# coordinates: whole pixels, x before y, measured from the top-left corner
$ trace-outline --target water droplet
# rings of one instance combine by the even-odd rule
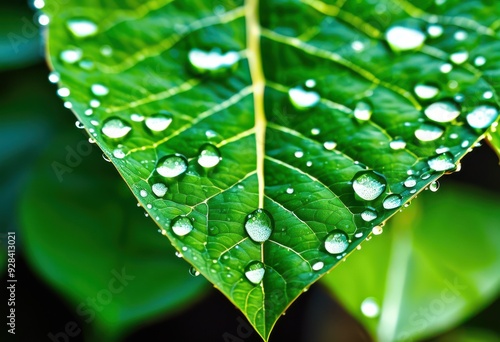
[[[148,194],[146,190],[145,191],[144,189],[140,191],[140,196],[144,198],[147,197]]]
[[[441,36],[442,35],[444,31],[442,26],[438,25],[430,25],[427,29],[427,33],[433,38],[437,38]]]
[[[79,121],[77,121],[76,120],[75,125],[78,129],[82,129],[85,128],[84,124]]]
[[[189,274],[195,277],[199,276],[200,274],[200,272],[193,267],[190,267],[189,270]]]
[[[318,93],[314,91],[305,90],[301,87],[290,88],[288,94],[291,102],[294,107],[300,110],[308,109],[313,107],[320,101],[320,97]]]
[[[483,66],[486,62],[486,58],[482,56],[477,56],[474,60],[474,65],[478,67],[481,66]]]
[[[92,70],[94,67],[94,62],[86,59],[85,60],[81,60],[78,65],[83,69],[88,70]]]
[[[215,49],[209,52],[204,51],[197,49],[193,49],[189,51],[188,57],[190,64],[194,70],[198,73],[203,74],[207,73],[215,75],[224,73],[231,68],[236,65],[240,58],[238,53],[234,51],[230,51],[224,54],[219,51]]]
[[[287,188],[286,190],[286,193],[291,194],[295,193],[294,192],[294,189],[290,187],[291,188]]]
[[[111,159],[104,153],[103,152],[102,157],[106,162],[111,162]]]
[[[490,105],[480,105],[472,110],[472,112],[468,113],[466,117],[468,123],[472,128],[481,129],[485,128],[491,125],[492,122],[495,121],[498,115],[498,109]]]
[[[57,91],[57,95],[61,97],[66,97],[70,95],[70,90],[68,88],[62,87],[64,88],[59,88]]]
[[[100,101],[96,99],[92,99],[90,102],[90,106],[93,108],[98,108],[100,105]]]
[[[134,113],[130,115],[130,119],[135,122],[141,122],[145,120],[144,116],[136,113]]]
[[[359,197],[367,201],[375,200],[377,198],[383,193],[386,187],[387,182],[384,176],[380,174],[373,171],[360,171],[354,176],[352,185],[355,192]]]
[[[372,233],[375,235],[381,235],[383,232],[383,227],[379,225],[372,227]]]
[[[117,139],[125,137],[132,129],[126,122],[119,118],[112,117],[105,120],[101,130],[104,135],[109,138],[113,139]]]
[[[371,209],[365,209],[361,214],[361,218],[366,222],[370,222],[374,220],[378,217],[377,212]]]
[[[326,238],[324,245],[326,250],[331,254],[340,254],[346,251],[349,245],[348,237],[343,231],[339,230],[333,230]]]
[[[126,154],[122,149],[118,148],[113,151],[113,156],[118,159],[122,159],[125,158]]]
[[[307,161],[306,164],[307,167],[311,167],[313,165],[312,161]]]
[[[467,39],[468,36],[467,32],[463,31],[464,30],[460,30],[455,32],[454,37],[457,41],[462,41],[466,39]]]
[[[417,139],[424,142],[434,141],[442,136],[444,132],[442,128],[431,124],[422,124],[414,133]]]
[[[274,223],[272,217],[270,213],[263,209],[257,209],[248,215],[245,222],[244,226],[247,233],[253,241],[258,242],[263,242],[269,239],[274,227]]]
[[[406,142],[400,138],[396,138],[390,142],[389,145],[391,149],[396,150],[404,149],[406,146]]]
[[[372,114],[372,107],[366,102],[362,101],[358,102],[353,112],[356,119],[360,121],[366,121],[370,119]]]
[[[300,150],[299,150],[295,152],[294,151],[294,156],[297,158],[302,158],[304,156],[304,152]]]
[[[179,216],[172,220],[171,227],[172,231],[178,236],[184,236],[190,233],[193,229],[193,225],[191,221],[188,217],[184,216]]]
[[[402,204],[402,198],[400,195],[396,194],[391,194],[384,199],[383,203],[383,207],[388,210],[394,209],[400,207]]]
[[[152,186],[152,190],[155,195],[160,198],[164,196],[168,190],[168,187],[163,183],[154,183]]]
[[[445,63],[440,66],[440,71],[445,74],[446,74],[452,71],[453,67],[452,65],[448,63]]]
[[[176,257],[181,258],[183,257],[182,253],[178,251],[176,251],[175,254]]]
[[[219,149],[215,146],[211,144],[205,144],[200,147],[200,148],[198,156],[198,164],[205,168],[211,168],[216,166],[221,160],[222,159],[220,153]]]
[[[71,109],[73,106],[71,102],[67,101],[66,100],[63,104],[65,108]]]
[[[183,155],[179,154],[174,154],[172,155],[164,156],[158,161],[156,171],[162,176],[169,178],[173,178],[178,176],[186,172],[188,167],[188,161]]]
[[[427,84],[417,84],[414,89],[415,94],[421,99],[428,100],[426,99],[431,99],[437,96],[439,92],[439,88],[433,85]]]
[[[109,89],[105,86],[101,84],[93,84],[91,87],[91,89],[92,93],[96,96],[104,96],[108,94],[109,93]]]
[[[248,280],[253,284],[257,285],[261,282],[265,274],[265,271],[264,264],[259,261],[253,261],[248,264],[245,268],[245,275]]]
[[[365,47],[363,43],[364,42],[358,41],[356,40],[351,43],[351,47],[354,51],[359,52],[363,51]]]
[[[412,188],[417,185],[417,181],[414,177],[410,176],[404,182],[404,186],[408,188]]]
[[[336,148],[337,144],[337,143],[332,141],[328,141],[323,144],[323,145],[326,150],[332,150]]]
[[[489,99],[493,98],[493,94],[494,95],[492,91],[485,91],[483,94],[483,98],[485,99]]]
[[[101,47],[100,50],[101,55],[108,57],[112,55],[113,54],[113,50],[111,46],[107,45],[105,45]]]
[[[60,55],[61,60],[67,63],[72,64],[76,63],[77,62],[82,58],[83,54],[82,50],[78,48],[71,48],[61,52]]]
[[[429,167],[435,171],[445,171],[450,170],[455,168],[455,166],[452,153],[447,152],[446,153],[440,154],[436,156],[429,159],[428,162]]]
[[[45,26],[49,24],[50,23],[50,19],[48,15],[43,13],[38,16],[38,22],[41,26]]]
[[[386,39],[392,50],[397,51],[401,51],[412,50],[420,47],[424,42],[426,38],[425,34],[421,31],[413,28],[400,26],[393,26],[387,31],[385,35]]]
[[[152,132],[161,132],[168,128],[173,120],[171,113],[166,111],[161,111],[158,113],[150,116],[146,118],[144,122],[145,126]],[[141,121],[144,120],[144,117],[141,118],[137,113],[135,119]]]
[[[466,51],[458,51],[460,52],[456,52],[450,55],[450,60],[454,63],[458,65],[462,64],[467,61],[467,60],[469,57],[469,53]]]
[[[67,27],[73,35],[78,38],[83,38],[92,36],[96,34],[98,30],[98,26],[93,22],[89,20],[85,19],[72,19],[67,21]]]
[[[320,134],[320,129],[318,128],[312,128],[311,130],[311,134],[315,136]]]
[[[33,6],[37,9],[42,9],[45,5],[45,1],[43,0],[34,0],[33,2]]]
[[[424,111],[425,115],[430,119],[434,121],[443,123],[445,122],[449,122],[457,118],[460,114],[460,109],[454,103],[447,101],[439,101],[441,102],[436,102],[428,106]]]
[[[375,299],[376,298],[369,297],[364,300],[361,304],[361,311],[366,317],[373,318],[378,316],[380,312],[380,309],[378,304]]]
[[[317,271],[321,270],[324,266],[324,263],[321,261],[317,262],[312,265],[312,270]]]
[[[60,80],[60,76],[58,72],[52,71],[53,72],[49,73],[48,78],[49,82],[54,84],[59,82]]]
[[[305,86],[308,88],[314,88],[316,85],[316,81],[313,79],[308,79],[307,81],[306,79]]]
[[[429,186],[429,190],[433,192],[439,191],[438,190],[440,185],[438,181],[436,181],[432,182]]]

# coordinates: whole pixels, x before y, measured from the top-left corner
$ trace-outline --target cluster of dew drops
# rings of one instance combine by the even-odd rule
[[[414,131],[414,135],[419,141],[426,142],[434,141],[442,137],[445,131],[442,125],[454,122],[462,113],[459,104],[464,96],[458,95],[452,100],[439,100],[432,102],[440,93],[438,85],[427,83],[417,83],[412,91],[419,99],[431,103],[424,108],[423,113],[427,119]],[[113,141],[120,142],[130,135],[133,129],[129,121],[119,117],[109,117],[101,124],[92,118],[94,111],[101,106],[101,100],[110,94],[109,88],[102,84],[93,84],[89,89],[93,97],[89,102],[84,114],[89,117],[91,140],[93,143],[98,135],[94,128],[99,126],[103,136]],[[358,198],[369,203],[386,193],[381,205],[386,211],[400,208],[404,201],[401,195],[393,193],[386,194],[387,184],[386,177],[372,170],[364,170],[355,174],[351,181],[353,190]],[[194,48],[188,52],[189,67],[199,75],[215,75],[235,68],[241,56],[237,51],[222,52],[218,49],[207,51]],[[385,38],[393,51],[406,51],[418,49],[428,39],[436,38],[444,34],[444,28],[436,24],[428,25],[427,33],[413,27],[393,26],[385,32]],[[274,221],[271,214],[267,210],[260,208],[247,215],[244,224],[244,229],[252,241],[261,244],[269,239],[274,229]],[[290,103],[299,110],[307,110],[319,104],[321,100],[319,93],[315,91],[316,81],[308,78],[302,85],[289,89],[288,96]],[[169,111],[162,111],[146,116],[135,113],[129,115],[132,123],[142,123],[145,130],[156,136],[168,130],[175,118]],[[179,152],[161,157],[157,162],[155,170],[159,175],[168,179],[175,179],[188,171],[188,159]],[[493,104],[482,103],[468,112],[465,117],[468,124],[473,129],[480,130],[489,127],[498,118],[498,108]],[[453,154],[446,148],[438,148],[435,155],[427,159],[429,171],[422,174],[419,179],[425,180],[431,177],[433,172],[444,172],[457,169]],[[323,246],[328,253],[342,260],[352,241],[344,231],[336,228],[326,235]],[[86,38],[96,35],[99,29],[97,24],[87,19],[78,18],[67,21],[67,28],[77,38]],[[197,159],[199,166],[210,169],[215,167],[223,160],[219,150],[214,144],[206,143],[200,147]],[[83,58],[83,51],[76,47],[70,47],[60,53],[59,57],[64,63],[77,65],[84,69],[93,69],[93,62]],[[180,237],[190,234],[194,229],[193,220],[186,216],[178,216],[171,221],[170,227],[173,234]],[[256,285],[262,282],[266,269],[265,265],[260,261],[254,260],[246,266],[244,274],[249,282]],[[374,109],[368,100],[358,101],[352,110],[353,117],[359,122],[370,121]],[[455,65],[460,65],[468,61],[469,55],[467,51],[460,50],[450,55],[450,60],[440,66],[440,73],[449,74]],[[409,194],[415,194],[418,179],[413,170],[408,170],[408,177],[403,183],[405,188],[411,189]],[[169,191],[166,183],[158,182],[151,185],[151,190],[156,197],[161,198]],[[375,209],[369,207],[359,215],[366,222],[372,222],[380,216]],[[123,145],[118,143],[112,154],[115,159],[124,159],[127,155],[127,148]],[[406,142],[401,138],[395,138],[388,144],[392,150],[406,149]],[[68,87],[61,87],[56,91],[60,97],[66,99],[72,95]],[[360,52],[366,49],[362,41],[355,41],[350,45],[355,52]],[[332,140],[323,141],[323,147],[330,152],[337,147],[337,143]],[[476,56],[473,63],[477,68],[487,63],[486,57]],[[467,32],[458,30],[454,35],[454,40],[467,40]],[[102,56],[111,56],[114,50],[109,46],[103,46],[100,50]],[[311,264],[312,271],[321,271],[325,265],[322,260]],[[49,74],[49,82],[60,83],[60,77],[56,71]],[[376,235],[381,234],[383,224],[373,226],[372,233]],[[38,17],[41,25],[47,25],[50,19],[43,14]],[[492,99],[494,95],[492,91],[487,91],[482,95],[485,101]],[[34,6],[39,9],[43,8],[44,0],[34,0]],[[433,181],[428,188],[433,191],[437,191],[438,183]],[[312,128],[311,135],[315,136],[320,134],[320,128]],[[295,151],[294,156],[301,159],[304,155],[304,151]],[[374,305],[371,300],[367,305],[368,311],[373,312]],[[289,187],[284,191],[291,196],[294,192],[293,187]],[[470,142],[462,141],[461,148],[469,148]],[[64,107],[72,108],[71,101],[64,101]],[[141,197],[148,197],[148,191],[140,190]],[[363,231],[353,235],[358,239],[363,237]],[[450,134],[450,139],[458,139],[458,133]],[[195,276],[200,272],[193,268],[189,272]],[[214,131],[206,131],[207,138],[214,135]],[[84,128],[83,123],[77,122],[77,127]],[[313,165],[308,161],[307,166]]]

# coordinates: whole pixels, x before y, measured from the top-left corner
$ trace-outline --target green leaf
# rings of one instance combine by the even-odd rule
[[[490,146],[491,146],[498,156],[500,159],[500,130],[499,132],[497,128],[493,129],[489,132],[487,133],[486,138]]]
[[[336,296],[341,303],[380,341],[402,341],[426,338],[446,330],[476,313],[500,294],[500,247],[498,243],[500,236],[500,216],[496,215],[500,202],[498,195],[462,185],[448,186],[437,193],[424,193],[408,208],[388,222],[383,228],[384,233],[362,244],[361,252],[351,255],[344,264],[321,280]]]
[[[332,5],[315,0],[291,1],[220,1],[216,6],[204,1],[174,1],[107,3],[96,1],[70,1],[63,7],[47,0],[47,12],[51,20],[48,38],[50,66],[60,75],[60,94],[111,161],[141,203],[183,257],[217,287],[244,313],[266,341],[277,319],[297,297],[365,239],[374,225],[384,222],[428,184],[453,169],[497,117],[498,68],[500,57],[497,29],[500,5],[491,1],[448,1],[440,5],[424,1],[350,1]]]
[[[174,255],[174,250],[167,241],[158,238],[157,228],[131,200],[128,190],[108,165],[104,165],[101,157],[87,140],[74,135],[66,135],[54,140],[35,168],[33,178],[28,184],[21,201],[22,233],[24,240],[24,254],[33,268],[67,298],[80,320],[82,330],[95,333],[91,341],[110,341],[127,333],[138,324],[161,314],[177,312],[199,298],[208,287],[205,280],[191,276],[188,271],[189,266]]]

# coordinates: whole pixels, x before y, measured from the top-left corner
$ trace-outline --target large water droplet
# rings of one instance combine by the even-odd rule
[[[184,216],[179,216],[172,220],[171,227],[172,231],[178,236],[184,236],[190,233],[193,229],[193,225],[191,221],[188,217]]]
[[[490,105],[480,105],[472,110],[466,117],[468,124],[472,127],[478,129],[482,129],[487,127],[491,125],[496,119],[498,115],[498,109]]]
[[[361,121],[366,121],[370,119],[372,114],[372,108],[369,103],[363,101],[359,101],[361,102],[358,102],[355,108],[353,113],[354,113],[355,118]]]
[[[380,174],[373,171],[360,171],[354,176],[353,181],[353,188],[356,194],[361,198],[365,200],[370,201],[375,199],[379,197],[384,191],[386,187],[387,182],[384,176]]]
[[[130,125],[121,119],[116,117],[112,117],[105,120],[102,127],[101,132],[107,137],[113,139],[119,139],[125,137],[132,129]]]
[[[400,207],[402,204],[402,198],[400,195],[396,194],[391,194],[384,199],[383,203],[383,207],[388,210],[394,209]]]
[[[305,90],[301,87],[296,87],[290,89],[288,93],[290,101],[294,107],[300,110],[303,110],[314,107],[320,100],[320,96],[317,92],[309,90]]]
[[[188,167],[188,163],[187,158],[180,154],[174,154],[172,155],[168,155],[163,157],[158,161],[156,169],[158,173],[162,176],[169,178],[173,178],[178,176],[186,172]]]
[[[161,132],[168,128],[172,121],[173,121],[172,114],[166,111],[162,111],[158,113],[150,116],[145,119],[144,122],[145,126],[152,132]]]
[[[378,304],[375,299],[376,298],[369,297],[364,300],[361,304],[361,311],[366,317],[373,318],[378,316],[380,311],[379,305]]]
[[[417,139],[424,142],[433,141],[439,138],[443,135],[444,131],[441,127],[430,124],[425,124],[424,122],[414,133]]]
[[[424,42],[426,38],[425,34],[421,31],[413,28],[400,26],[393,26],[387,31],[385,35],[386,39],[392,50],[397,51],[401,51],[412,50],[420,47]]]
[[[445,122],[449,122],[457,118],[460,114],[460,110],[454,103],[447,101],[439,101],[441,102],[436,102],[427,107],[424,111],[425,115],[430,119],[434,121],[443,123]]]
[[[248,264],[245,269],[245,275],[248,280],[253,284],[257,285],[261,282],[264,276],[265,272],[264,264],[259,261],[253,261]]]
[[[224,54],[219,51],[215,49],[209,52],[203,51],[199,49],[191,49],[188,55],[188,58],[191,65],[195,71],[202,74],[209,73],[214,75],[221,74],[225,72],[235,65],[239,60],[239,54],[234,51],[230,51]]]
[[[210,168],[214,167],[221,161],[221,157],[219,149],[215,146],[211,144],[205,144],[203,145],[202,145],[199,151],[198,158],[198,164],[206,168]]]
[[[263,242],[269,239],[274,227],[274,223],[272,217],[270,213],[263,209],[257,209],[248,215],[245,222],[244,226],[247,233],[253,241],[258,242]]]
[[[152,186],[152,191],[156,196],[161,198],[162,197],[165,195],[168,190],[168,187],[163,183],[154,183]]]
[[[445,171],[450,170],[455,168],[454,160],[452,154],[448,152],[444,153],[428,159],[428,164],[430,168],[436,171]]]
[[[96,34],[98,30],[98,26],[93,22],[89,20],[85,19],[72,19],[67,21],[67,26],[70,31],[75,37],[79,38],[83,38],[92,36]]]
[[[431,99],[437,96],[439,92],[439,88],[433,85],[427,84],[417,84],[414,89],[415,94],[421,99],[428,100],[426,99]]]
[[[348,237],[343,231],[339,230],[334,230],[327,236],[324,244],[325,248],[329,253],[334,254],[340,254],[346,251],[349,245]]]
[[[376,211],[371,209],[365,209],[361,214],[361,218],[366,222],[370,222],[376,219],[378,216]]]

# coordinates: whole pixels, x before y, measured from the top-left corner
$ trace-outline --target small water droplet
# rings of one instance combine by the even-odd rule
[[[188,167],[188,163],[187,158],[180,154],[171,154],[173,155],[164,156],[158,161],[156,169],[158,173],[162,176],[169,178],[173,178],[178,176],[186,172]]]
[[[111,162],[111,159],[104,153],[103,152],[102,157],[106,162]]]
[[[408,188],[414,188],[412,187],[416,186],[417,182],[416,178],[415,178],[411,176],[404,181],[404,186]]]
[[[295,108],[299,110],[303,110],[311,108],[318,104],[320,100],[320,96],[317,92],[309,90],[305,90],[299,86],[300,87],[291,88],[288,93],[290,101]]]
[[[356,40],[351,43],[351,47],[354,51],[359,52],[363,51],[365,47],[365,44],[364,46],[363,42]]]
[[[383,232],[383,227],[379,225],[372,227],[372,233],[375,235],[381,235]]]
[[[325,141],[323,145],[326,150],[332,150],[336,148],[337,144],[336,142],[332,141],[327,141],[326,143]]]
[[[274,222],[272,217],[270,213],[263,209],[257,209],[248,215],[244,224],[245,229],[247,233],[253,241],[258,242],[263,242],[268,240],[274,228]]]
[[[45,5],[45,1],[43,0],[34,0],[33,2],[33,6],[37,9],[42,9]]]
[[[429,186],[429,190],[433,192],[439,191],[438,190],[440,185],[438,181],[436,181],[432,182]]]
[[[248,264],[245,268],[245,276],[251,283],[256,285],[260,283],[261,283],[262,280],[265,274],[265,268],[263,263],[259,261],[253,261]]]
[[[126,154],[122,149],[118,148],[114,150],[113,151],[113,156],[118,159],[122,159],[125,158]]]
[[[394,209],[400,207],[402,204],[402,198],[400,195],[396,194],[391,194],[384,199],[383,203],[383,207],[388,210]]]
[[[428,163],[429,167],[435,171],[447,171],[455,168],[455,166],[452,153],[447,152],[436,156],[435,156],[428,159]]]
[[[471,112],[467,114],[466,118],[469,125],[473,128],[479,129],[483,129],[491,125],[492,122],[495,121],[498,116],[498,109],[490,105],[480,105],[472,110]]]
[[[352,185],[355,192],[359,197],[367,201],[375,200],[377,198],[383,193],[386,187],[387,182],[384,176],[374,171],[359,171],[354,177],[352,181]]]
[[[483,98],[485,99],[489,99],[493,98],[493,94],[494,95],[492,91],[485,91],[483,94]]]
[[[460,30],[455,32],[454,37],[457,41],[462,41],[466,39],[467,39],[468,36],[467,32],[463,31],[464,30]]]
[[[414,91],[417,96],[421,99],[428,100],[426,99],[431,99],[437,96],[439,92],[439,88],[433,85],[429,84],[421,83],[422,84],[418,84],[414,87]]]
[[[107,45],[105,45],[101,47],[100,50],[101,55],[108,57],[112,55],[113,54],[113,50],[111,46]]]
[[[396,138],[390,142],[389,145],[391,149],[396,150],[404,149],[406,146],[406,142],[401,138]]]
[[[198,157],[198,164],[203,167],[206,168],[211,168],[216,166],[220,162],[222,158],[221,157],[219,149],[215,146],[211,144],[205,144],[200,147]]]
[[[98,108],[100,105],[100,101],[96,99],[92,99],[90,102],[90,106],[93,108]]]
[[[190,267],[189,270],[189,274],[195,277],[199,276],[200,274],[200,272],[193,267]]]
[[[144,116],[136,113],[134,113],[130,115],[130,119],[135,122],[141,122],[145,120]]]
[[[361,214],[361,218],[366,222],[370,222],[374,220],[378,217],[378,215],[376,211],[371,209],[365,209]]]
[[[380,309],[378,304],[375,299],[376,298],[369,297],[364,300],[361,304],[361,311],[366,317],[373,318],[378,316],[380,312]]]
[[[333,230],[326,238],[324,245],[326,250],[331,254],[340,254],[346,251],[349,246],[348,236],[342,231],[340,230]]]
[[[453,67],[452,65],[448,63],[445,63],[441,65],[439,70],[443,73],[446,74],[452,71]]]
[[[430,124],[425,124],[424,122],[414,133],[417,139],[421,141],[426,142],[433,141],[439,138],[443,135],[444,131],[441,127]]]
[[[125,137],[132,129],[128,123],[119,118],[115,117],[112,117],[105,120],[102,127],[101,132],[107,137],[113,139],[119,139]]]
[[[291,188],[287,188],[286,191],[287,194],[293,194],[294,193],[294,189],[290,187]]]
[[[184,216],[179,216],[172,220],[171,224],[171,228],[174,233],[178,236],[184,236],[190,233],[193,229],[193,225],[191,221],[188,217]]]
[[[385,37],[388,43],[393,51],[404,51],[416,49],[420,47],[424,42],[426,38],[425,34],[421,31],[414,28],[399,26],[393,26],[386,32]]]
[[[66,22],[67,26],[70,31],[75,37],[79,38],[83,38],[92,36],[96,34],[98,30],[98,26],[93,22],[89,20],[80,18],[78,19],[71,19]]]
[[[320,133],[320,129],[318,128],[312,128],[311,130],[311,134],[314,136],[319,135]]]
[[[81,59],[83,55],[83,51],[81,49],[77,48],[74,47],[63,51],[60,54],[60,56],[61,60],[69,64],[73,64],[77,62]]]
[[[218,49],[214,49],[209,52],[198,49],[191,49],[188,55],[188,58],[191,66],[197,73],[204,74],[208,73],[214,75],[223,74],[237,64],[240,58],[238,53],[234,51],[230,51],[226,53],[221,53]]]
[[[372,108],[369,103],[362,101],[361,101],[357,103],[353,113],[355,118],[359,120],[360,121],[366,121],[370,119],[372,114]]]
[[[441,102],[436,102],[428,106],[424,111],[425,115],[430,119],[434,121],[443,123],[445,122],[449,122],[457,118],[460,114],[460,109],[454,103],[447,101],[439,101]]]
[[[175,255],[176,257],[181,258],[183,257],[183,254],[181,252],[177,251],[176,250]]]
[[[443,34],[444,30],[442,26],[438,25],[430,25],[427,29],[427,33],[433,38],[437,38],[441,36]]]
[[[152,190],[155,195],[160,198],[164,196],[168,190],[168,187],[163,183],[154,183],[152,186]]]
[[[172,114],[167,111],[161,111],[158,113],[150,116],[146,118],[142,117],[136,114],[135,118],[140,121],[144,120],[145,126],[153,133],[165,131],[170,125],[173,120]]]
[[[75,125],[78,129],[82,129],[85,128],[84,124],[79,121],[75,121]]]
[[[308,88],[314,88],[316,85],[316,81],[313,79],[309,79],[305,82],[305,86]]]
[[[109,89],[105,86],[101,84],[93,84],[91,87],[91,92],[96,96],[104,96],[108,94],[109,93]]]
[[[142,189],[144,190],[140,190],[140,196],[144,198],[147,197],[148,194],[146,190]]]
[[[459,65],[464,63],[468,60],[469,56],[469,53],[466,51],[458,51],[460,52],[456,52],[450,55],[450,60],[455,64]]]
[[[48,78],[49,82],[54,84],[59,82],[60,80],[60,76],[58,72],[53,71],[49,73]]]
[[[483,66],[486,62],[486,58],[482,56],[477,56],[474,60],[474,65],[478,67],[481,66]]]
[[[304,152],[300,150],[299,150],[295,152],[294,151],[294,156],[297,158],[302,158],[304,156]]]
[[[321,270],[324,266],[324,263],[321,261],[317,262],[312,265],[312,270],[317,271]]]

